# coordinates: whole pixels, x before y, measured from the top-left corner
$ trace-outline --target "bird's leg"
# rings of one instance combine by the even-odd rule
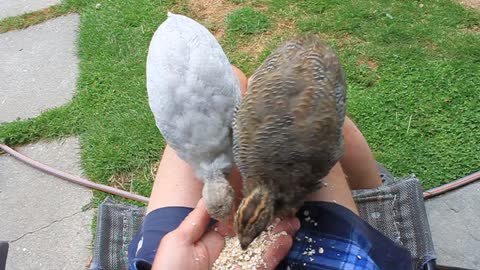
[[[214,218],[218,220],[222,220],[228,218],[233,208],[234,202],[235,194],[233,189],[225,177],[223,175],[215,178],[209,179],[205,179],[205,181],[203,189],[202,194],[205,199],[208,212]]]

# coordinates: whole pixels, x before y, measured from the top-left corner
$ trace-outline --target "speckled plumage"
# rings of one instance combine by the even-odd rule
[[[244,180],[243,185],[244,199],[237,212],[235,226],[241,242],[246,245],[267,227],[273,217],[285,215],[301,206],[306,195],[320,188],[321,178],[325,177],[333,166],[344,155],[342,130],[345,114],[346,98],[346,87],[345,76],[336,54],[324,43],[313,36],[288,42],[272,53],[253,75],[248,88],[247,94],[236,112],[233,126],[234,142],[234,158]]]
[[[193,167],[198,178],[205,183],[203,192],[210,214],[216,218],[222,218],[229,214],[233,203],[233,190],[225,179],[231,168],[233,161],[232,150],[231,124],[235,106],[240,100],[240,92],[239,83],[224,52],[212,34],[205,28],[190,18],[181,15],[169,14],[168,19],[158,27],[150,43],[147,61],[147,87],[150,107],[155,117],[157,126],[168,144],[176,151],[179,156]]]

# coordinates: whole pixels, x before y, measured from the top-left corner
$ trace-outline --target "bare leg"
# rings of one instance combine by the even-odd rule
[[[193,169],[190,165],[178,157],[174,150],[167,145],[165,149],[159,166],[150,197],[150,200],[147,209],[147,213],[162,207],[173,206],[195,207],[202,194],[203,184],[200,180],[196,179]],[[241,185],[241,181],[238,169],[233,168],[229,180],[236,193],[237,197],[242,196],[240,195]],[[247,83],[247,79],[243,73],[233,65],[232,68],[239,79],[242,95],[246,92]]]
[[[240,88],[242,97],[246,94],[247,88],[247,78],[243,72],[234,66],[232,66],[232,68],[239,81],[240,85]]]
[[[343,171],[345,172],[350,189],[354,190],[359,189],[366,189],[379,187],[382,183],[375,160],[366,140],[360,131],[350,118],[346,117],[343,130],[344,134],[345,150],[344,156],[340,161]]]
[[[164,151],[157,173],[147,209],[147,213],[148,213],[158,208],[169,206],[176,206],[195,207],[198,201],[201,197],[203,185],[199,180],[195,178],[193,168],[184,161],[178,157],[174,150],[169,146],[167,145]]]

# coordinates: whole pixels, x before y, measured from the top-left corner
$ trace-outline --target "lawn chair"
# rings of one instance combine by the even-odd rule
[[[378,230],[400,245],[408,249],[412,255],[412,269],[419,270],[466,270],[468,269],[442,266],[436,266],[435,262],[436,256],[434,250],[432,239],[425,208],[420,181],[413,175],[396,180],[381,166],[382,177],[385,182],[380,188],[354,191],[354,197],[361,217]],[[107,198],[99,208],[94,256],[90,268],[92,270],[109,270],[128,269],[127,254],[128,244],[133,235],[141,225],[145,208],[127,204]]]

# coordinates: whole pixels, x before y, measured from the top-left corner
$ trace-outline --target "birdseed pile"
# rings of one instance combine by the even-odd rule
[[[267,263],[262,259],[266,251],[273,243],[277,238],[283,235],[287,235],[288,234],[284,231],[274,234],[272,231],[275,225],[271,225],[263,232],[250,244],[246,250],[242,250],[238,239],[236,236],[232,237],[225,237],[225,245],[221,253],[213,265],[213,270],[235,270],[239,269],[252,270],[257,269],[257,267],[267,267]]]

